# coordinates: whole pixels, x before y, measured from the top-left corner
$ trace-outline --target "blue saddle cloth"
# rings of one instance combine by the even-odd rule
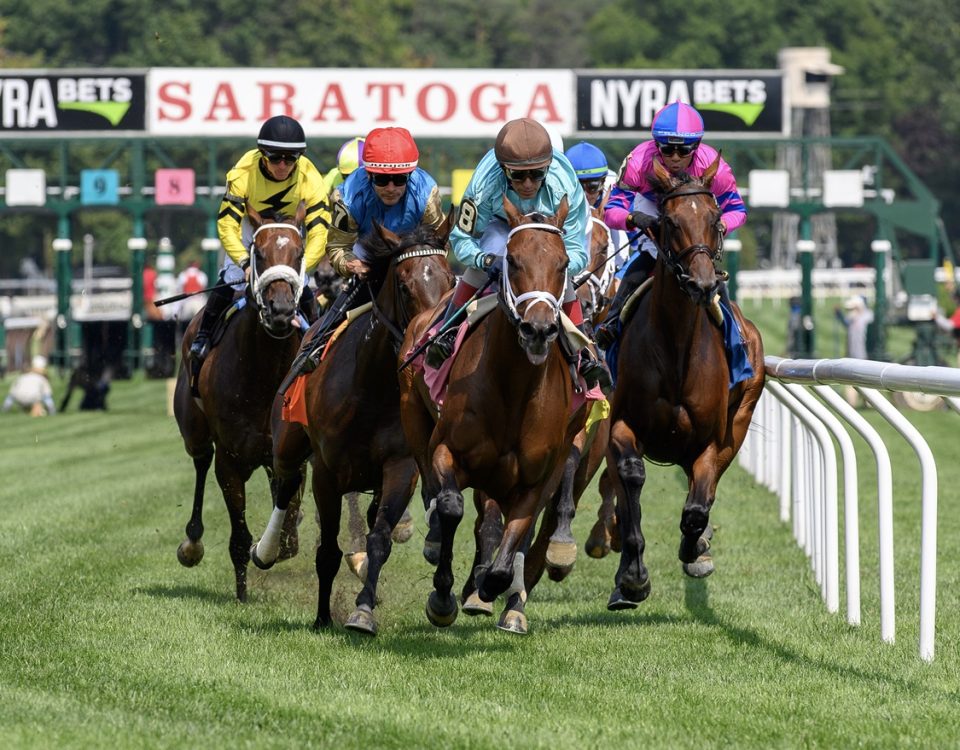
[[[728,387],[732,388],[739,383],[748,380],[755,375],[748,357],[747,347],[740,328],[731,310],[721,302],[720,306],[723,317],[722,333],[729,375]],[[620,342],[622,331],[622,323],[617,319],[617,331],[616,340],[606,352],[605,356],[609,368],[615,382],[616,377]]]

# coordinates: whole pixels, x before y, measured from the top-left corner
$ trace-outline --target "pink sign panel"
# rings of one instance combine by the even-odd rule
[[[155,205],[193,205],[195,194],[195,174],[193,169],[158,169],[155,173]]]

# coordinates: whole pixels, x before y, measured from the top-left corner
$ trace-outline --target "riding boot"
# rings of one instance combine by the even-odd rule
[[[299,302],[299,310],[308,323],[308,326],[313,324],[317,319],[319,315],[319,310],[314,291],[310,286],[304,286]]]
[[[232,287],[222,286],[211,291],[208,295],[199,327],[189,350],[189,356],[198,363],[202,362],[206,355],[211,334],[216,322],[231,304],[234,294]]]
[[[596,356],[592,346],[588,345],[580,350],[578,372],[590,389],[598,385],[607,396],[612,392],[613,386],[612,377],[604,359]],[[593,343],[591,338],[586,328],[586,323],[583,318],[579,300],[576,299],[563,305],[564,312],[584,336]],[[563,340],[567,340],[564,335]]]
[[[608,311],[604,319],[595,329],[595,335],[597,343],[602,349],[608,349],[617,340],[619,333],[619,320],[624,304],[646,279],[655,266],[656,258],[646,253],[642,253],[631,265],[628,272],[622,280]]]
[[[452,325],[445,330],[431,343],[426,352],[425,363],[433,369],[439,369],[452,354],[456,341],[458,326]],[[460,308],[477,292],[477,288],[460,278],[440,324],[439,328],[443,328]]]

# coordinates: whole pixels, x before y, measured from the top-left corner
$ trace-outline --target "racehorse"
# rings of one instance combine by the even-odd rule
[[[356,600],[356,608],[343,625],[350,629],[375,635],[378,626],[373,614],[380,571],[391,551],[391,534],[406,508],[417,484],[418,472],[400,425],[398,381],[395,364],[407,324],[414,315],[437,304],[443,294],[453,287],[454,277],[446,258],[445,244],[451,227],[450,216],[437,231],[423,225],[401,236],[375,224],[375,232],[363,242],[373,256],[374,273],[384,277],[371,312],[365,313],[333,339],[316,369],[305,377],[306,425],[282,420],[279,396],[274,406],[274,516],[262,538],[248,553],[258,567],[269,568],[276,557],[278,528],[301,481],[301,466],[309,454],[313,454],[312,486],[320,527],[320,541],[315,555],[318,578],[318,611],[314,628],[331,625],[330,599],[332,587],[342,556],[337,539],[340,528],[343,494],[374,489],[380,501],[366,544],[367,566],[365,583]]]
[[[196,379],[197,397],[192,392],[189,350],[199,324],[200,312],[189,325],[182,343],[182,357],[174,398],[174,413],[188,454],[193,458],[196,476],[192,514],[186,528],[187,538],[176,551],[179,561],[190,568],[203,559],[202,516],[205,478],[214,458],[216,477],[225,499],[231,523],[229,550],[235,573],[237,600],[246,600],[246,574],[251,536],[245,521],[245,484],[257,467],[272,469],[270,410],[277,390],[297,351],[299,342],[293,322],[304,281],[304,251],[301,229],[306,207],[302,201],[294,217],[281,217],[269,222],[252,208],[246,210],[254,231],[250,254],[250,281],[245,292],[243,307],[233,315],[218,344],[209,351]],[[284,530],[283,557],[293,557],[299,548],[296,524],[300,500]]]
[[[711,317],[710,308],[722,282],[715,265],[722,253],[722,231],[719,208],[710,187],[719,165],[719,155],[700,178],[673,176],[656,160],[651,182],[659,196],[658,259],[650,290],[639,298],[635,315],[625,323],[620,343],[617,383],[611,407],[611,434],[607,456],[608,469],[615,484],[622,553],[608,609],[634,608],[649,595],[651,586],[643,555],[645,543],[640,524],[640,495],[645,479],[644,458],[681,466],[688,477],[688,492],[681,516],[679,556],[686,574],[701,578],[713,572],[709,518],[718,482],[742,444],[764,384],[763,346],[759,332],[734,303],[729,305],[740,330],[753,374],[732,386],[721,327]]]
[[[570,412],[572,393],[570,373],[556,340],[561,333],[560,312],[568,262],[561,229],[568,210],[566,198],[552,219],[538,214],[524,215],[504,196],[504,207],[510,228],[501,279],[498,307],[480,322],[462,346],[451,366],[445,398],[438,418],[424,386],[423,375],[404,370],[401,375],[401,411],[404,430],[420,468],[425,497],[439,521],[440,546],[433,590],[425,608],[430,623],[442,628],[455,622],[459,607],[452,593],[453,538],[464,511],[463,488],[470,486],[496,500],[505,519],[496,559],[477,575],[478,597],[486,603],[505,593],[508,599],[498,627],[513,632],[526,632],[523,548],[540,507],[558,486],[570,445]],[[411,351],[431,319],[426,314],[409,327],[402,351]]]

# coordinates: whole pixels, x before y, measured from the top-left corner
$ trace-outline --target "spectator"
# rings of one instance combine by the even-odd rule
[[[45,357],[38,355],[33,357],[30,369],[16,378],[13,383],[7,396],[2,405],[2,411],[7,412],[15,404],[35,417],[52,414],[56,411],[52,396],[52,389],[48,380],[46,371],[47,361]]]
[[[844,311],[839,307],[835,307],[835,314],[838,320],[845,326],[847,335],[846,346],[846,356],[852,358],[867,359],[867,329],[874,319],[874,315],[863,296],[856,295],[847,299],[844,304]],[[844,390],[845,398],[851,406],[857,407],[861,405],[860,395],[853,386],[846,386]]]

